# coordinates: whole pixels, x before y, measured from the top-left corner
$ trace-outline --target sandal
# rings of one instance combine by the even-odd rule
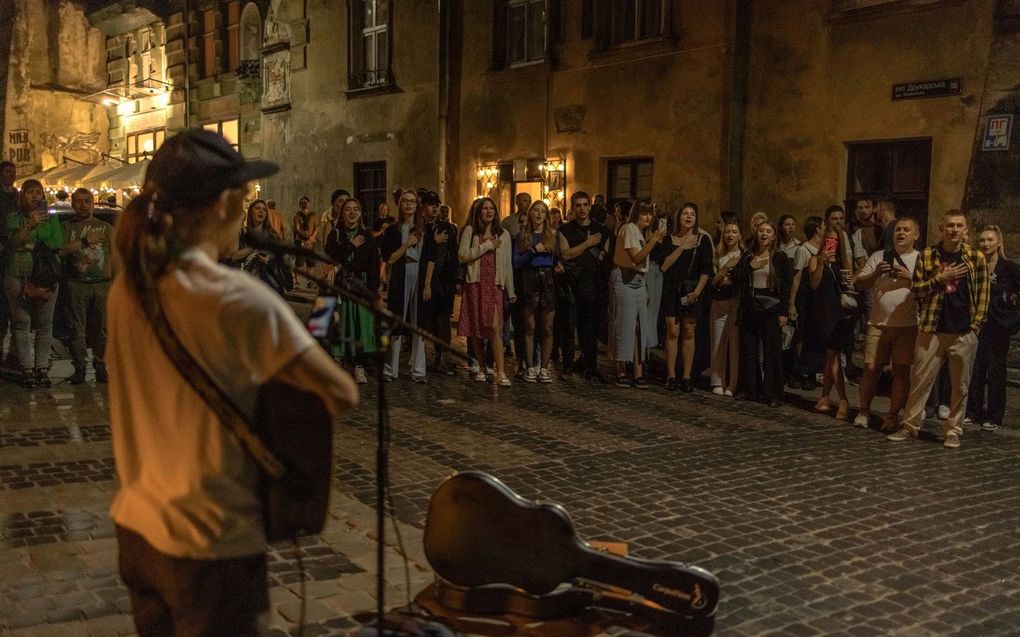
[[[638,378],[634,379],[633,384],[634,387],[640,389],[648,389],[649,385],[642,376]]]
[[[818,399],[813,408],[815,412],[828,413],[832,410],[830,402],[830,398],[827,396],[823,396]]]

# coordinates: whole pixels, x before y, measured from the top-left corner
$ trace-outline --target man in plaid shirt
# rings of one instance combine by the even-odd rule
[[[886,439],[897,442],[916,439],[927,398],[935,382],[944,359],[948,358],[952,392],[949,417],[943,424],[944,448],[959,448],[970,377],[977,346],[977,334],[985,320],[990,298],[988,271],[983,254],[967,245],[967,218],[963,212],[954,209],[946,212],[940,222],[942,238],[939,244],[925,249],[915,268],[911,290],[919,309],[918,335],[915,347],[912,383],[902,427]]]

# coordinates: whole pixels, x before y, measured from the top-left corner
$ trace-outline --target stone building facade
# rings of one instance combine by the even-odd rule
[[[0,4],[0,43],[12,62],[2,70],[4,154],[25,157],[23,172],[47,165],[39,136],[57,125],[28,119],[58,118],[66,129],[100,131],[97,148],[132,162],[155,150],[165,136],[191,125],[222,131],[247,156],[276,160],[284,170],[259,185],[289,213],[303,194],[324,210],[331,190],[346,187],[374,208],[396,185],[438,189],[460,221],[474,197],[490,193],[506,212],[515,193],[525,191],[561,203],[578,188],[616,198],[650,197],[671,209],[688,200],[701,204],[707,226],[720,210],[806,216],[869,194],[891,193],[934,234],[938,214],[962,205],[1003,226],[1014,248],[1017,148],[1011,141],[1020,74],[1016,53],[1020,6],[1016,0],[621,0],[343,0],[57,0],[13,0]],[[25,29],[14,13],[46,28]]]
[[[0,53],[5,61],[0,66],[0,128],[3,136],[2,147],[3,158],[16,164],[19,176],[26,176],[57,164],[66,158],[95,163],[108,149],[108,121],[105,109],[82,99],[105,86],[104,65],[104,40],[101,34],[90,27],[82,12],[81,3],[68,0],[41,2],[34,0],[8,0],[0,3]]]

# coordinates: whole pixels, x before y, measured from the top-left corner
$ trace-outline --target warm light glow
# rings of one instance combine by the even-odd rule
[[[169,93],[163,93],[155,96],[151,99],[152,109],[162,109],[166,108],[169,103]]]
[[[126,101],[118,104],[116,109],[119,116],[124,116],[134,114],[135,110],[135,101]]]
[[[118,103],[114,100],[110,98],[105,98],[101,103],[105,106],[112,106],[114,105]]]
[[[149,138],[144,141],[143,146],[143,151],[147,153],[152,153],[154,149],[153,139]]]

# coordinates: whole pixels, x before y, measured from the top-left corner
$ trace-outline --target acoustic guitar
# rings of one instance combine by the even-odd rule
[[[522,498],[499,480],[482,472],[466,471],[455,474],[440,485],[430,501],[424,536],[425,553],[432,567],[439,576],[455,585],[473,587],[491,584],[510,584],[535,595],[546,595],[563,583],[581,579],[629,590],[665,608],[690,617],[708,617],[714,614],[719,600],[719,584],[714,575],[701,568],[680,563],[618,556],[596,550],[576,536],[569,514],[559,505],[535,503]]]

